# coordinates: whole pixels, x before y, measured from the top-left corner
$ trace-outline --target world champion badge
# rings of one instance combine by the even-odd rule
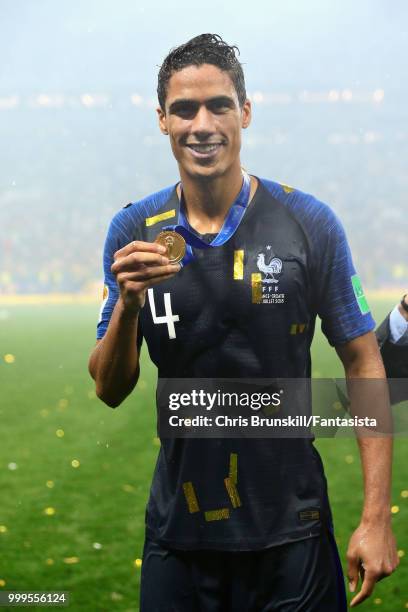
[[[170,230],[164,230],[159,233],[156,238],[155,242],[165,247],[167,251],[167,256],[169,259],[170,264],[179,263],[183,258],[185,254],[186,250],[186,243],[183,237],[178,233],[174,231]]]

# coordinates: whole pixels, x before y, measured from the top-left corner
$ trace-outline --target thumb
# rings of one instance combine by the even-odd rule
[[[349,592],[354,593],[357,587],[359,578],[359,561],[356,557],[348,556],[347,573],[348,580],[349,584]]]

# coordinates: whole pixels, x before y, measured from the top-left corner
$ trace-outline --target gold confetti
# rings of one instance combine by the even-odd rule
[[[142,564],[142,560],[139,558],[137,558],[134,562],[135,567],[137,568],[141,568]]]
[[[343,407],[341,403],[342,402],[337,401],[333,403],[333,409],[336,411],[341,411]]]
[[[382,599],[380,598],[375,598],[374,600],[374,604],[378,605],[382,604]]]
[[[231,478],[224,478],[224,483],[231,501],[233,508],[237,508],[241,506],[242,504],[236,487]]]
[[[405,608],[408,608],[408,602],[405,603]]]
[[[96,394],[94,390],[93,389],[89,391],[88,391],[87,395],[89,400],[90,398],[91,400],[96,398]]]
[[[294,188],[286,184],[282,183],[280,183],[280,184],[282,188],[286,194],[289,194],[295,190]]]
[[[123,600],[123,595],[119,593],[115,592],[113,592],[112,591],[111,596],[112,601],[119,601]]]
[[[71,462],[72,467],[74,468],[78,468],[80,465],[80,464],[79,460],[75,459],[74,458]]]
[[[65,433],[64,435],[64,430],[60,429],[57,429],[56,432],[56,436],[60,438],[64,437]]]
[[[229,509],[227,508],[222,508],[217,510],[207,511],[204,513],[205,517],[205,519],[207,522],[219,520],[229,519],[230,517]]]
[[[67,557],[63,559],[63,562],[67,564],[74,564],[79,563],[80,560],[79,557],[74,556],[72,557]]]
[[[183,483],[183,490],[189,511],[191,513],[195,513],[199,511],[199,505],[194,488],[193,483],[190,481]]]
[[[129,484],[123,484],[122,487],[123,491],[130,493],[134,492],[136,488]]]
[[[15,356],[12,354],[5,354],[4,357],[4,361],[9,364],[11,364],[15,362]]]
[[[45,562],[47,566],[48,565],[49,566],[54,565],[54,560],[51,558],[47,558]]]
[[[138,383],[137,388],[141,390],[142,391],[146,390],[147,386],[147,384],[145,380],[139,380]]]
[[[53,488],[54,486],[54,481],[50,480],[47,480],[46,483],[46,487],[49,488]]]
[[[8,530],[6,526],[4,525],[0,525],[0,533],[6,533]]]
[[[40,415],[43,417],[44,417],[48,416],[49,412],[47,409],[43,409],[40,411]]]
[[[2,587],[6,586],[6,581],[4,579],[0,579],[0,587]]]
[[[58,404],[58,408],[61,410],[63,410],[68,407],[69,402],[68,401],[66,398],[63,398],[59,400]]]
[[[153,440],[152,439],[154,445],[156,446],[160,446],[160,439],[158,437],[154,437]]]
[[[392,514],[396,514],[398,513],[400,509],[398,505],[393,505],[391,508],[391,512]]]
[[[46,516],[51,516],[55,514],[56,511],[54,507],[48,507],[44,509],[44,514],[48,515]]]
[[[102,544],[98,542],[94,542],[93,544],[93,548],[96,550],[101,550],[102,548]]]
[[[404,498],[408,498],[408,490],[402,490],[401,493],[401,497]]]
[[[345,457],[345,461],[347,464],[351,464],[354,463],[354,456],[352,455],[346,455]]]
[[[399,558],[401,558],[405,556],[405,551],[402,549],[398,550],[398,554],[397,552]]]

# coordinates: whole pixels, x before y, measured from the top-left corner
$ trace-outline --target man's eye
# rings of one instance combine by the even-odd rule
[[[219,101],[213,102],[210,107],[210,109],[214,112],[225,112],[229,110],[230,106],[230,105],[227,101],[223,101],[221,100]]]
[[[182,106],[184,107],[179,107],[174,111],[176,115],[181,116],[179,117],[185,118],[192,117],[196,113],[196,109],[195,107],[187,106]]]

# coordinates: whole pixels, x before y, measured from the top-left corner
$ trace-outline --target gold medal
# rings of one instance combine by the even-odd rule
[[[156,237],[155,242],[161,245],[166,247],[167,251],[167,256],[169,259],[171,264],[178,263],[182,260],[185,254],[186,250],[186,244],[184,238],[178,233],[174,231],[170,230],[161,231]]]

